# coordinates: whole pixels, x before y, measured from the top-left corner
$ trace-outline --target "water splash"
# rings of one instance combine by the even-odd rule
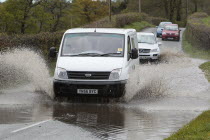
[[[208,91],[208,82],[203,75],[198,73],[202,73],[198,66],[203,62],[199,61],[196,61],[192,59],[188,58],[181,52],[166,50],[162,52],[159,63],[157,64],[148,63],[148,64],[139,65],[136,72],[131,74],[126,87],[126,94],[124,100],[128,102],[135,100],[153,98],[157,98],[167,96],[189,96],[199,97],[200,93],[204,93]]]
[[[0,55],[0,77],[1,75],[0,84],[0,88],[2,89],[6,87],[12,87],[17,86],[21,84],[29,84],[33,86],[32,90],[37,91],[43,92],[47,93],[52,99],[54,96],[52,90],[52,82],[51,78],[49,74],[48,68],[45,61],[41,56],[40,54],[32,50],[23,48],[21,49],[16,49],[9,51],[6,52]]]

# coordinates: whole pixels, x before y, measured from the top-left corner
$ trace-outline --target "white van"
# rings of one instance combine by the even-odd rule
[[[54,77],[54,89],[55,97],[60,96],[73,96],[84,95],[112,97],[120,97],[124,95],[125,91],[125,86],[129,77],[129,74],[135,70],[135,65],[138,65],[138,46],[137,35],[136,30],[132,29],[114,29],[92,28],[78,28],[72,29],[66,31],[63,36],[58,54],[57,53],[54,47],[50,48],[50,57],[58,57]]]

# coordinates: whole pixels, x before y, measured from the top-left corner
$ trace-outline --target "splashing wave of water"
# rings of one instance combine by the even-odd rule
[[[37,53],[31,50],[27,49],[14,49],[16,50],[8,51],[0,55],[0,88],[2,89],[6,87],[13,87],[22,84],[30,83],[30,85],[34,85],[33,86],[32,90],[37,91],[44,92],[48,94],[51,98],[53,98],[52,85],[51,79],[49,73],[48,68],[46,64],[44,59]]]

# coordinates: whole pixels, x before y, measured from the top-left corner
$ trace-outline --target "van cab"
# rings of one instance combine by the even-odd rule
[[[135,71],[135,66],[138,65],[138,46],[137,35],[136,30],[132,29],[119,29],[87,28],[78,28],[74,29],[69,29],[64,33],[58,53],[54,47],[50,48],[50,56],[53,57],[57,56],[57,61],[54,76],[53,85],[55,97],[60,96],[92,96],[115,97],[122,97],[125,93],[125,86],[129,78],[129,74]]]

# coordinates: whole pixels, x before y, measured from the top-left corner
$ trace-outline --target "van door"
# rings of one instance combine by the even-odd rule
[[[130,55],[132,49],[135,48],[135,40],[133,36],[128,36],[127,41],[128,41],[127,44],[127,66],[125,67],[128,67],[128,70],[130,74],[134,69],[135,71],[135,61],[129,57],[131,57],[131,53]]]

